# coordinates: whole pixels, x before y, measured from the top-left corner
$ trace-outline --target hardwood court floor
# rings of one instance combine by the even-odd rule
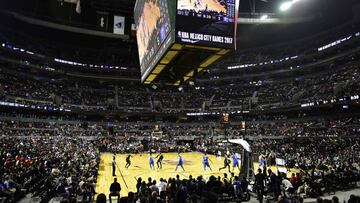
[[[206,10],[206,8],[207,6],[207,9],[213,11],[226,13],[226,8],[225,6],[221,4],[219,0],[178,0],[178,8],[184,10],[194,10],[197,12],[200,10]],[[198,3],[196,7],[195,7],[194,3]]]
[[[170,177],[175,177],[178,173],[181,178],[188,178],[190,174],[195,178],[201,174],[207,180],[211,175],[224,177],[223,175],[227,170],[223,170],[219,173],[219,167],[223,167],[223,157],[218,158],[213,155],[208,155],[210,160],[210,165],[213,171],[211,171],[207,168],[206,172],[204,172],[202,161],[203,154],[198,152],[192,152],[188,153],[181,153],[184,160],[184,165],[185,171],[184,173],[180,167],[175,173],[175,169],[177,162],[177,153],[164,153],[163,169],[158,170],[156,166],[156,158],[155,161],[155,170],[150,170],[149,161],[149,154],[146,153],[142,154],[132,154],[131,161],[131,165],[129,169],[125,169],[126,160],[125,162],[126,154],[117,154],[115,159],[124,178],[123,180],[118,169],[116,171],[116,176],[122,188],[121,192],[121,196],[127,196],[128,192],[136,192],[136,180],[140,177],[147,182],[148,177],[155,178],[158,184],[160,178],[165,178],[166,180]],[[114,179],[112,175],[112,153],[104,153],[100,155],[100,162],[98,178],[97,177],[96,191],[98,194],[103,193],[108,195],[110,186]],[[235,168],[234,172],[237,176],[239,174],[239,170]],[[258,167],[258,163],[254,163],[255,171]],[[125,186],[124,179],[127,184],[128,188]],[[155,157],[158,154],[154,154]]]

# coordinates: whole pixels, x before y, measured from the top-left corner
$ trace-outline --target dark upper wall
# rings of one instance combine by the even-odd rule
[[[315,1],[306,1],[299,3],[299,7],[292,10],[285,14],[282,14],[282,17],[299,17],[313,15],[316,19],[309,22],[296,24],[270,25],[239,25],[237,36],[239,49],[258,47],[290,41],[299,39],[314,35],[320,32],[331,29],[347,22],[354,20],[354,14],[357,11],[353,9],[355,4],[359,4],[359,1],[347,0],[338,1],[336,0],[319,0]]]

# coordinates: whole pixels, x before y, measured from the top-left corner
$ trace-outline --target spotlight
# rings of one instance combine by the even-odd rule
[[[286,11],[290,9],[292,7],[293,3],[292,1],[289,1],[282,3],[280,7],[281,12],[282,11]]]

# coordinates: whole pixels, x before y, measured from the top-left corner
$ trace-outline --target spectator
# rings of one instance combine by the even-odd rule
[[[112,196],[116,196],[118,199],[118,203],[120,203],[120,195],[121,187],[119,183],[117,182],[117,178],[114,178],[114,182],[111,184],[110,189],[109,199],[110,203],[111,203],[111,200]]]

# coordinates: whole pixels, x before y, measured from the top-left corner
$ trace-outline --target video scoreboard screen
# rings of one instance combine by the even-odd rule
[[[182,60],[177,60],[182,54],[181,50],[185,47],[190,50],[189,46],[181,46],[184,45],[196,45],[191,48],[196,49],[216,48],[219,49],[236,49],[236,35],[238,7],[239,0],[137,0],[135,5],[134,14],[138,50],[141,72],[141,81],[148,84],[161,74],[162,70],[170,69],[176,63],[182,63]],[[220,54],[216,54],[214,50],[214,57],[210,59],[210,53],[207,52],[209,60],[194,62],[201,64],[210,64],[228,52],[217,50]],[[179,70],[176,74],[187,74],[188,70],[182,72]],[[177,67],[181,67],[181,65],[177,64]],[[178,82],[171,81],[173,84]]]
[[[146,77],[172,43],[169,36],[172,28],[171,27],[168,0],[137,0],[135,7],[134,13],[136,29],[136,33],[138,49],[142,80]]]
[[[238,0],[177,0],[176,30],[176,41],[180,43],[185,43],[209,47],[230,48],[232,49],[237,47],[235,47],[237,15],[238,9]]]

